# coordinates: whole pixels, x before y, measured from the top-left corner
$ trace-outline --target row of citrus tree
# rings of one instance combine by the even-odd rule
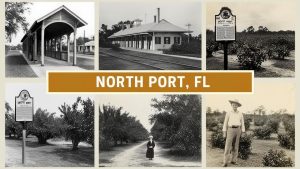
[[[78,97],[75,102],[71,105],[65,104],[59,106],[58,108],[60,115],[56,117],[56,113],[51,113],[47,111],[47,109],[38,108],[33,116],[34,121],[26,123],[27,135],[33,135],[37,137],[39,144],[46,144],[48,139],[60,137],[63,137],[67,140],[71,140],[73,145],[72,150],[78,150],[78,144],[83,141],[88,143],[94,146],[94,102],[90,98],[84,99]],[[22,137],[23,124],[15,121],[15,115],[9,103],[5,103],[5,134],[9,137],[13,137],[18,138]]]

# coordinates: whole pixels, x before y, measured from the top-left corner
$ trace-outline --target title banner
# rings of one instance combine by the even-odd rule
[[[249,71],[237,72],[233,71],[213,72],[215,71],[195,72],[151,72],[147,71],[141,72],[105,71],[100,72],[48,72],[48,92],[165,92],[163,93],[170,92],[170,93],[177,92],[198,93],[203,92],[240,92],[251,93],[253,88],[253,72]]]

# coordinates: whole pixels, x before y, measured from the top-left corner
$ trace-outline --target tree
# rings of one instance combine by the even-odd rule
[[[25,33],[26,31],[27,33],[29,23],[27,22],[25,17],[25,13],[29,12],[30,8],[26,5],[31,4],[27,2],[5,2],[5,23],[6,39],[10,42],[13,34],[14,36],[20,28],[21,27]]]
[[[46,109],[44,110],[40,108],[39,107],[36,111],[36,112],[34,115],[34,121],[29,124],[28,129],[30,133],[38,138],[38,143],[41,144],[46,144],[48,139],[52,138],[59,135],[61,133],[60,130],[61,123],[60,125],[59,120],[54,117],[54,114],[56,113],[48,113]]]
[[[155,98],[151,101],[153,102],[151,106],[156,110],[155,114],[151,115],[150,121],[153,125],[151,132],[155,138],[159,140],[168,141],[172,148],[172,152],[178,153],[182,155],[199,155],[201,151],[201,98],[196,95],[165,95],[163,99],[159,100]]]
[[[71,139],[72,143],[72,150],[77,150],[78,146],[81,141],[86,141],[92,144],[93,144],[93,139],[94,135],[92,134],[91,130],[93,130],[93,125],[89,124],[93,122],[93,113],[94,115],[93,105],[92,101],[88,98],[88,99],[84,101],[81,97],[78,97],[74,103],[70,106],[71,105],[64,104],[59,107],[58,108],[62,114],[62,120],[64,124],[64,128],[66,133],[66,139]],[[81,105],[83,108],[82,110],[77,106]]]
[[[22,131],[23,127],[21,123],[15,121],[15,116],[14,112],[10,112],[13,111],[13,110],[8,102],[5,102],[5,135],[9,135],[7,136],[12,137],[12,135],[16,138],[20,138],[22,135]]]
[[[254,33],[255,32],[255,28],[253,26],[249,26],[247,29],[247,32],[250,33]]]

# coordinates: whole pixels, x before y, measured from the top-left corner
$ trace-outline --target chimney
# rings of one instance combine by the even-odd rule
[[[157,23],[161,22],[160,21],[160,8],[157,8]]]
[[[154,15],[154,23],[156,23],[156,15]]]

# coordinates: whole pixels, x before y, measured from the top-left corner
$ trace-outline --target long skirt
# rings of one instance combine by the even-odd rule
[[[148,148],[146,154],[146,158],[154,158],[154,149],[152,148]]]

